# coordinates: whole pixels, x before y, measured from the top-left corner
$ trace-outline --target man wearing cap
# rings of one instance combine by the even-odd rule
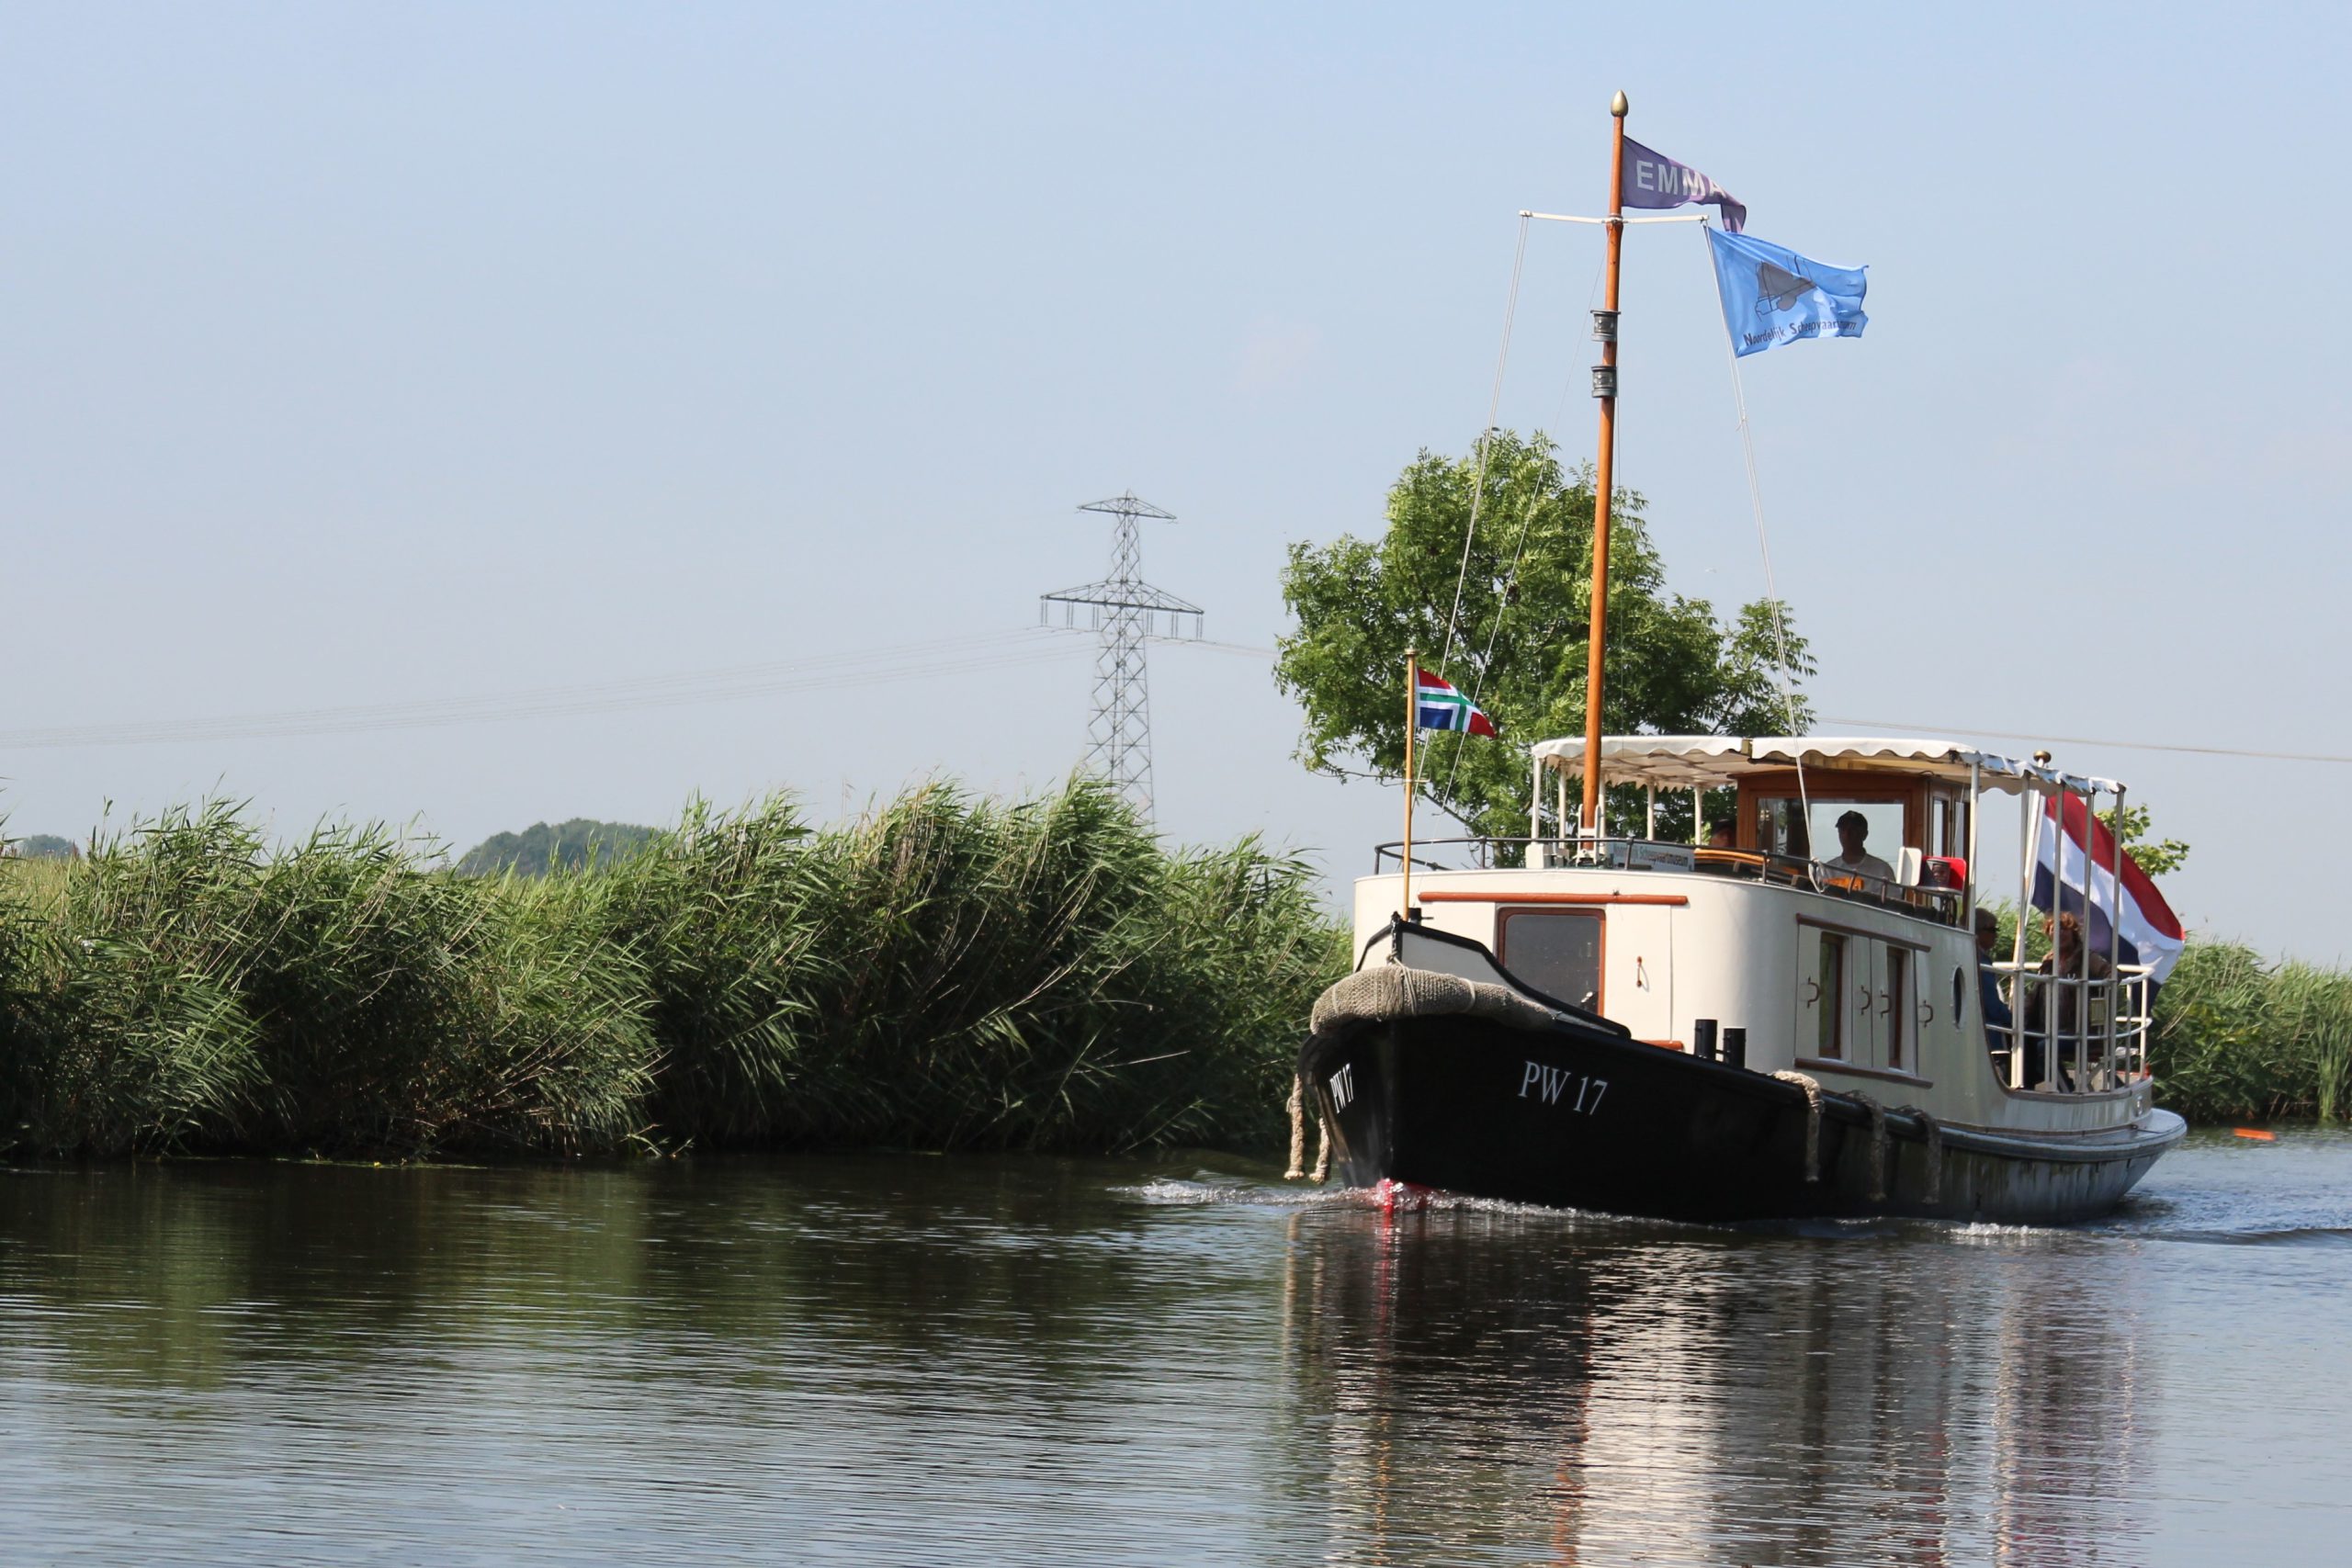
[[[1842,852],[1825,863],[1827,866],[1851,874],[1876,878],[1888,883],[1894,882],[1894,872],[1885,862],[1866,852],[1865,844],[1868,829],[1868,821],[1860,811],[1849,809],[1838,818],[1836,826]]]

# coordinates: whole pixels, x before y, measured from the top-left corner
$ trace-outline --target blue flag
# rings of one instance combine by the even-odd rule
[[[1725,233],[1710,228],[1709,234],[1725,321],[1736,355],[1745,356],[1788,342],[1822,336],[1860,337],[1869,319],[1861,309],[1867,287],[1866,268],[1840,268],[1817,264],[1788,249],[1742,234]]]

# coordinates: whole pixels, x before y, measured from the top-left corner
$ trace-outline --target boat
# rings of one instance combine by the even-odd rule
[[[1317,1001],[1298,1071],[1316,1097],[1340,1180],[1391,1193],[1444,1193],[1690,1221],[1906,1215],[2008,1223],[2072,1223],[2112,1208],[2186,1133],[2181,1118],[2156,1106],[2146,1060],[2150,966],[2080,951],[2075,965],[2028,963],[2019,940],[1997,961],[1980,953],[1974,934],[1977,822],[1989,799],[2016,795],[2028,842],[2068,796],[2084,805],[2121,786],[1940,739],[1678,737],[1608,736],[1600,750],[1602,785],[1735,793],[1735,841],[1723,845],[1561,833],[1552,807],[1585,751],[1581,737],[1537,743],[1530,838],[1448,840],[1419,846],[1486,863],[1408,875],[1402,842],[1380,847],[1374,873],[1355,884],[1356,968]],[[1885,878],[1813,858],[1804,821],[1850,810],[1884,823],[1901,848]],[[1988,993],[2010,1011],[2007,1028],[1984,1016]]]
[[[1317,1002],[1294,1094],[1294,1174],[1311,1103],[1341,1181],[1417,1200],[1430,1191],[1691,1221],[1916,1215],[2005,1223],[2073,1223],[2112,1208],[2187,1132],[2181,1118],[2157,1107],[2146,1057],[2153,969],[2122,945],[2112,911],[2131,869],[2112,838],[2092,828],[2058,902],[2088,916],[2089,932],[2049,962],[2029,963],[2022,920],[2004,959],[1978,948],[1980,816],[1997,796],[2018,800],[2022,848],[2015,908],[2032,909],[2041,839],[2088,824],[2102,796],[2122,807],[2123,785],[1942,739],[1601,734],[1626,100],[1617,96],[1604,308],[1594,313],[1600,407],[1586,733],[1532,746],[1528,836],[1413,842],[1413,746],[1425,682],[1410,652],[1406,669],[1406,833],[1355,886],[1356,968]],[[1657,800],[1691,791],[1686,841],[1659,833]],[[1817,856],[1816,833],[1841,818],[1858,830],[1840,857]],[[1719,840],[1703,825],[1729,802],[1731,831]],[[1416,849],[1467,861],[1450,868],[1417,859]]]

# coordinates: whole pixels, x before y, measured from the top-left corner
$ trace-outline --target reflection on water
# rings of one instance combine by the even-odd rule
[[[1995,1237],[1902,1234],[1824,1239],[1577,1234],[1544,1216],[1442,1213],[1354,1230],[1341,1244],[1295,1249],[1301,1370],[1314,1408],[1329,1416],[1334,1550],[1363,1540],[1375,1559],[1417,1551],[1431,1521],[1468,1522],[1498,1556],[1563,1562],[2038,1562],[2135,1554],[2145,1470],[2138,1325],[2105,1268],[2020,1269]],[[1924,1247],[1946,1266],[1915,1266]]]
[[[1386,1218],[1351,1200],[1283,1189],[1250,1165],[831,1156],[604,1169],[390,1170],[236,1163],[0,1175],[0,1507],[16,1562],[2053,1562],[2334,1558],[2351,1490],[2335,1371],[2352,1315],[2352,1139],[2304,1134],[2257,1149],[2204,1139],[2166,1162],[2145,1198],[2104,1225],[2066,1232],[1902,1224],[1719,1231],[1473,1205]]]

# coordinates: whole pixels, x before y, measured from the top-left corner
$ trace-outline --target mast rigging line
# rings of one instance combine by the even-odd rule
[[[1512,336],[1529,230],[1528,214],[1522,211],[1520,220],[1505,318],[1487,414],[1479,437],[1472,510],[1467,525],[1453,601],[1444,640],[1439,650],[1441,676],[1444,662],[1453,651],[1469,562],[1483,499],[1489,447],[1498,411]]]
[[[1506,315],[1487,414],[1479,440],[1473,501],[1444,639],[1440,648],[1441,673],[1453,651],[1469,565],[1482,508],[1489,445],[1498,414],[1521,282],[1530,222],[1537,220],[1589,225],[1704,222],[1705,215],[1666,215],[1607,219],[1521,210]],[[1515,580],[1533,511],[1532,503],[1522,524],[1506,585],[1506,594]],[[1466,732],[1456,739],[1446,788],[1450,795],[1468,737]],[[1484,659],[1474,669],[1472,705],[1483,695]],[[1490,656],[1506,603],[1498,602],[1485,654]]]
[[[1801,732],[1785,628],[1785,608],[1778,592],[1770,555],[1751,427],[1735,346],[1727,333],[1725,347],[1747,480],[1776,645],[1777,671],[1790,734]],[[1812,831],[1811,806],[1802,754],[1796,760],[1796,777],[1809,850]],[[1707,236],[1705,216],[1700,215],[1702,240]],[[1704,825],[1694,823],[1694,833]]]

